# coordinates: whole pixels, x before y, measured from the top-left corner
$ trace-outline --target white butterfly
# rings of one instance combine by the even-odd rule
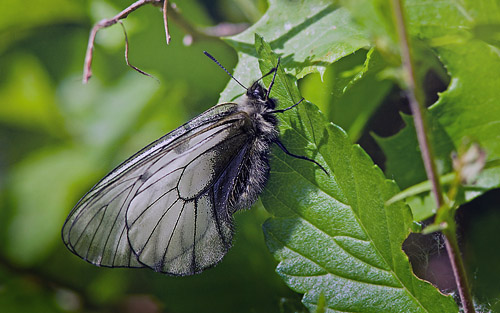
[[[63,241],[72,252],[94,265],[110,267],[148,267],[156,271],[173,275],[191,275],[213,266],[221,260],[231,246],[233,234],[232,214],[238,210],[250,207],[261,193],[269,175],[269,161],[270,147],[274,142],[289,155],[314,162],[324,170],[316,161],[289,153],[278,139],[277,119],[274,113],[281,113],[293,107],[275,111],[276,101],[268,96],[276,75],[276,66],[267,75],[274,73],[273,81],[267,90],[257,81],[247,90],[245,100],[240,103],[223,103],[215,106],[149,145],[121,164],[98,183],[77,203],[66,220],[62,230]],[[225,70],[213,57],[205,53],[220,66]]]

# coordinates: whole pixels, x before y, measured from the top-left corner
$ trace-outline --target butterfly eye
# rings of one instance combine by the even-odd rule
[[[264,92],[262,88],[261,89],[259,85],[259,89],[258,87],[254,92],[254,96],[257,98],[263,98],[264,96]]]
[[[248,89],[247,94],[247,96],[254,99],[263,99],[265,98],[266,90],[257,82],[256,82]]]

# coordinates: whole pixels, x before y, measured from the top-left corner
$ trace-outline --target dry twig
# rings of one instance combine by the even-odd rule
[[[98,31],[103,28],[106,28],[115,24],[121,20],[126,18],[129,14],[141,7],[147,4],[151,4],[157,6],[162,5],[164,9],[164,14],[163,14],[166,33],[167,45],[170,41],[170,36],[168,33],[168,24],[166,12],[165,8],[166,8],[168,1],[158,0],[139,0],[134,3],[119,13],[111,19],[106,19],[102,20],[95,25],[92,29],[90,33],[86,54],[84,65],[83,83],[87,83],[91,76],[92,76],[91,67],[93,56],[93,52],[95,41],[96,36]],[[126,44],[126,54],[127,64],[129,64],[128,59],[128,44]],[[144,72],[133,66],[131,66],[134,70],[138,70],[140,72],[144,74]]]
[[[202,28],[192,25],[188,20],[184,19],[176,5],[165,0],[138,0],[112,18],[102,20],[94,25],[90,33],[84,65],[83,79],[83,83],[87,83],[92,75],[91,68],[93,57],[93,52],[97,33],[100,29],[109,27],[117,23],[139,8],[147,4],[162,7],[166,41],[168,45],[171,40],[168,24],[167,11],[171,18],[175,21],[176,25],[187,33],[191,40],[190,42],[200,40],[213,40],[225,36],[234,35],[244,30],[249,26],[246,24],[233,24],[225,23],[214,26],[215,27]],[[125,57],[127,65],[142,74],[152,77],[151,75],[130,64],[128,57],[129,46],[126,32],[124,29],[125,37]]]

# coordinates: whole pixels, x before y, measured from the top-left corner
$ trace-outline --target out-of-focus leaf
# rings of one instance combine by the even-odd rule
[[[122,273],[115,271],[107,271],[100,276],[89,284],[88,288],[88,292],[96,302],[100,303],[104,303],[112,301],[116,301],[119,297],[123,295],[127,288],[128,283],[127,276]]]
[[[78,86],[68,83],[60,94],[65,95],[63,111],[67,121],[74,121],[70,128],[76,141],[76,145],[45,148],[18,162],[10,172],[7,183],[16,201],[8,231],[8,241],[5,248],[10,258],[26,265],[35,263],[44,257],[51,251],[54,244],[59,241],[60,228],[73,203],[74,187],[81,188],[82,183],[89,187],[94,183],[88,179],[97,179],[96,174],[102,173],[113,162],[120,162],[105,158],[129,137],[139,116],[153,95],[157,85],[131,73],[114,88],[101,93],[96,91],[95,87],[90,88],[95,92],[90,93],[77,82]]]
[[[26,26],[53,23],[57,21],[66,21],[77,17],[81,17],[83,13],[81,3],[68,0],[53,0],[49,3],[42,0],[32,0],[30,4],[29,8],[21,2],[17,1],[3,1],[0,5],[0,12],[2,12],[2,19],[0,19],[0,30],[3,31],[12,27]]]
[[[64,104],[63,110],[67,120],[73,122],[71,126],[72,135],[79,139],[81,144],[92,146],[97,150],[115,149],[117,143],[120,143],[135,130],[136,126],[140,121],[141,114],[146,110],[151,99],[159,87],[157,83],[150,79],[145,79],[134,72],[130,72],[112,87],[102,88],[97,81],[89,87],[83,86],[77,81],[68,81],[62,85],[60,93]]]
[[[68,312],[61,307],[60,307],[58,302],[53,298],[51,292],[46,287],[39,283],[31,277],[18,275],[15,273],[7,271],[2,267],[0,267],[0,280],[2,283],[2,288],[0,292],[0,307],[3,312],[7,313],[26,312],[49,313]]]
[[[49,2],[41,0],[34,0],[29,2],[29,7],[23,1],[0,1],[0,8],[1,15],[0,24],[0,53],[4,51],[12,42],[21,38],[31,30],[35,29],[42,26],[64,22],[75,22],[82,19],[83,15],[83,8],[81,2],[68,0],[53,0]]]
[[[343,311],[371,311],[400,312],[402,308],[406,312],[457,312],[457,307],[452,298],[444,296],[430,284],[414,276],[407,258],[401,247],[412,226],[412,217],[409,208],[400,202],[386,207],[383,203],[399,191],[394,183],[385,179],[382,173],[359,146],[352,145],[344,131],[327,122],[315,106],[308,102],[299,105],[297,110],[280,114],[281,139],[291,152],[312,158],[327,168],[328,176],[317,165],[287,155],[277,149],[273,150],[271,177],[262,198],[264,206],[274,217],[265,222],[264,229],[268,246],[280,263],[276,271],[293,290],[304,294],[303,302],[311,311],[317,307],[320,297],[324,296],[326,312]],[[279,70],[272,93],[285,108],[299,95],[296,86],[288,81],[283,71]],[[262,73],[266,73],[277,61],[270,48],[261,38],[256,37],[256,46],[261,59],[260,65]]]
[[[39,131],[46,132],[57,137],[63,137],[66,131],[64,128],[63,120],[57,107],[54,87],[49,76],[46,71],[34,56],[26,54],[21,54],[12,58],[8,71],[2,74],[9,78],[0,87],[0,123],[14,127],[18,127],[35,131]]]
[[[88,172],[92,171],[92,164],[81,151],[67,147],[62,147],[58,149],[50,148],[33,154],[28,158],[18,163],[12,171],[8,186],[16,200],[16,205],[7,232],[7,241],[4,248],[10,259],[15,260],[18,264],[31,265],[47,256],[55,244],[59,244],[60,236],[60,229],[68,209],[73,205],[68,197],[71,192],[76,179],[86,176]]]

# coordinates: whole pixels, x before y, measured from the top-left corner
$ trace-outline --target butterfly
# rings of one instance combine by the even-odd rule
[[[80,199],[67,218],[62,229],[62,239],[69,250],[83,259],[97,266],[112,267],[147,267],[162,273],[179,276],[196,274],[219,263],[231,246],[234,229],[232,215],[237,211],[249,208],[261,193],[269,176],[270,168],[269,162],[271,147],[274,143],[290,156],[313,162],[327,173],[321,165],[312,159],[290,153],[278,138],[278,121],[276,114],[292,109],[303,100],[286,109],[276,109],[277,101],[270,96],[279,63],[268,73],[247,88],[234,78],[212,55],[203,52],[247,91],[242,102],[220,103],[150,144],[122,163],[108,174]],[[274,73],[272,81],[267,89],[261,85],[260,79]]]

